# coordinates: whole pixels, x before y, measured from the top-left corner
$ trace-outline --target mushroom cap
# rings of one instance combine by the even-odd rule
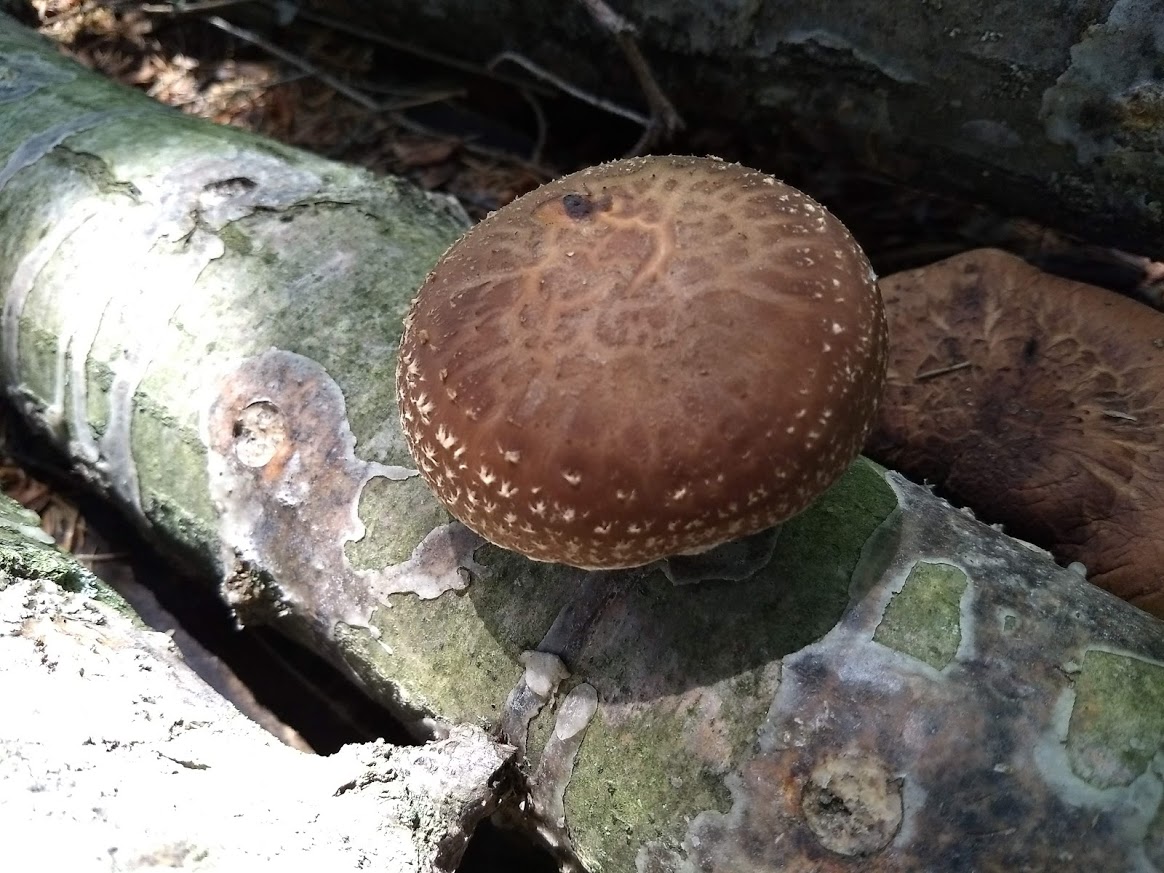
[[[1004,524],[1006,532],[1048,549],[1062,563],[1083,562],[1089,580],[1164,619],[1164,453],[1160,449],[1164,423],[1164,314],[1108,290],[1044,273],[1021,258],[1000,250],[980,249],[882,279],[893,340],[884,403],[867,444],[871,455],[914,479],[936,483],[947,497],[970,506],[982,521]]]
[[[775,525],[804,509],[841,475],[858,453],[870,426],[885,375],[887,323],[869,261],[844,226],[813,199],[763,173],[712,158],[667,156],[624,159],[583,170],[549,183],[488,216],[449,249],[426,279],[406,318],[396,376],[404,435],[421,473],[451,514],[489,541],[533,558],[591,569],[639,566],[669,555],[695,553]]]

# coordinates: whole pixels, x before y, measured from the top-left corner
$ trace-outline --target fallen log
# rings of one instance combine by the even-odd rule
[[[884,469],[860,460],[822,499],[784,526],[760,569],[734,580],[676,587],[655,568],[595,574],[530,561],[488,545],[449,519],[409,466],[392,393],[400,318],[428,266],[463,225],[452,207],[401,185],[169,112],[88,75],[0,18],[0,62],[7,70],[0,163],[0,275],[5,389],[33,428],[69,457],[74,470],[164,544],[216,573],[241,622],[271,621],[336,662],[420,733],[442,735],[463,722],[498,729],[523,754],[527,783],[505,806],[509,823],[539,832],[569,869],[646,870],[1136,869],[1163,863],[1159,756],[1164,739],[1164,627],[1155,620]]]
[[[651,87],[644,87],[624,43],[632,39],[655,84],[691,127],[739,131],[757,155],[792,128],[823,154],[842,154],[924,190],[942,190],[1009,215],[1022,215],[1100,242],[1164,259],[1164,161],[1159,23],[1162,8],[1155,0],[1097,6],[1080,0],[972,4],[932,2],[874,5],[856,0],[823,3],[624,0],[608,5],[614,16],[593,15],[595,0],[546,6],[517,2],[476,3],[453,0],[416,3],[381,0],[369,7],[328,0],[319,7],[341,14],[348,9],[363,26],[419,47],[525,79],[551,94],[559,82],[639,114],[650,114]],[[773,159],[759,167],[784,178],[790,173]],[[653,123],[665,121],[666,109],[655,107]]]
[[[168,635],[147,629],[113,591],[45,540],[35,516],[0,497],[0,789],[5,855],[12,868],[91,869],[239,869],[254,864],[296,867],[306,861],[329,870],[378,870],[387,873],[446,873],[455,869],[474,826],[495,807],[511,750],[471,727],[457,727],[447,739],[423,746],[395,747],[382,743],[349,746],[326,758],[286,747],[224,700],[187,667]]]

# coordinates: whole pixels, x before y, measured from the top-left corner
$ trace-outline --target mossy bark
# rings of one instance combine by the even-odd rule
[[[881,468],[859,460],[829,493],[781,530],[770,562],[742,581],[673,586],[656,568],[597,575],[533,562],[489,546],[449,519],[407,465],[392,389],[399,321],[424,272],[464,223],[455,210],[406,186],[177,115],[100,81],[0,18],[0,276],[5,388],[33,425],[70,457],[76,471],[165,541],[215,569],[240,620],[272,621],[316,647],[425,732],[463,721],[499,730],[526,755],[530,801],[509,810],[514,821],[539,830],[569,865],[595,870],[1002,869],[1130,869],[1164,863],[1159,697],[1137,691],[1164,666],[1164,626]],[[1116,722],[1093,714],[1116,710],[1134,714]]]

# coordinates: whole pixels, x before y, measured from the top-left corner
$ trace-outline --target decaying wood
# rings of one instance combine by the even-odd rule
[[[819,2],[732,0],[624,0],[610,5],[635,28],[635,40],[657,83],[690,127],[743,129],[756,152],[764,153],[764,130],[778,138],[790,125],[826,152],[846,152],[865,164],[926,189],[943,189],[1008,214],[1019,214],[1130,250],[1164,258],[1164,90],[1160,70],[1159,0],[1096,4],[1082,0],[1017,0],[985,4],[927,1],[906,6],[850,0]],[[581,89],[631,107],[645,106],[641,85],[613,39],[578,3],[541,5],[505,0],[484,4],[467,0],[379,0],[373,7],[328,0],[318,5],[358,15],[369,29],[409,34],[413,44],[483,64],[504,52],[515,53]],[[760,167],[781,176],[780,165]]]
[[[446,739],[421,747],[394,747],[384,743],[350,746],[326,758],[289,749],[229,705],[185,665],[168,635],[146,629],[119,598],[73,561],[42,541],[35,517],[2,498],[0,508],[0,804],[5,864],[12,869],[233,870],[269,865],[393,873],[437,873],[454,870],[474,825],[497,805],[500,777],[512,752],[473,727],[456,727]]]
[[[72,458],[75,469],[172,548],[214,569],[242,621],[270,621],[309,642],[424,733],[466,722],[502,728],[523,754],[527,786],[505,806],[509,823],[540,831],[567,868],[597,870],[1150,869],[1164,865],[1159,757],[1164,751],[1164,625],[878,466],[860,460],[825,497],[781,529],[770,562],[744,579],[676,587],[656,568],[596,575],[529,561],[487,545],[448,518],[408,465],[392,393],[398,321],[424,272],[460,227],[446,206],[388,181],[169,113],[97,80],[1,19],[0,272],[5,388],[33,426]]]
[[[1164,456],[1159,439],[1164,430],[1164,314],[1104,290],[1044,274],[1017,258],[997,250],[980,250],[881,280],[890,325],[891,355],[888,382],[869,450],[875,457],[916,479],[933,482],[989,520],[1051,549],[1063,562],[1082,561],[1090,579],[1157,615],[1164,615]]]

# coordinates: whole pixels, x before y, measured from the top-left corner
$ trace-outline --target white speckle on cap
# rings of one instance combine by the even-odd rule
[[[457,443],[456,438],[445,428],[444,424],[439,424],[435,434],[435,438],[442,448],[447,450]]]
[[[436,406],[425,393],[421,393],[417,398],[415,402],[415,407],[421,418],[426,424],[428,421],[428,417]]]

